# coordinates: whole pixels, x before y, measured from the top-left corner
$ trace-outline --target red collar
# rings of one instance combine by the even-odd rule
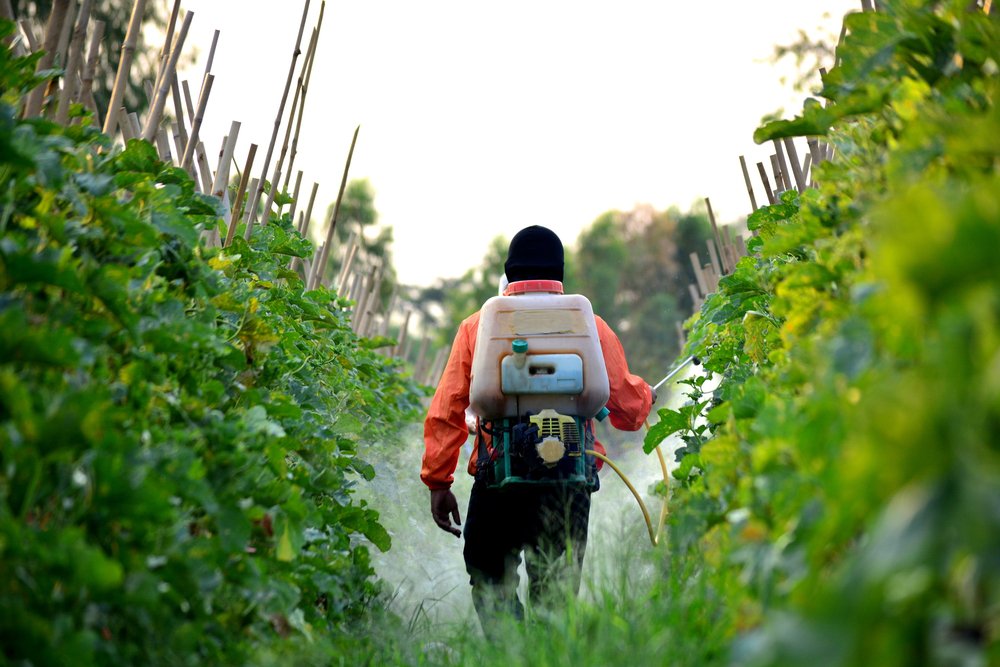
[[[504,296],[512,296],[520,294],[541,292],[546,293],[563,294],[563,286],[562,282],[553,280],[527,280],[514,282],[509,284],[504,291]]]

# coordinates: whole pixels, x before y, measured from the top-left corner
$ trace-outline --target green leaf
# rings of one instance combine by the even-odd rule
[[[660,420],[652,425],[645,435],[643,449],[648,455],[664,440],[672,434],[690,427],[689,415],[675,410],[665,408],[657,411]]]

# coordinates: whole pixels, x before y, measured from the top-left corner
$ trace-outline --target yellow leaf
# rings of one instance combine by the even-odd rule
[[[279,560],[286,562],[293,560],[295,556],[291,541],[291,538],[289,530],[289,524],[285,521],[277,546],[276,555]]]

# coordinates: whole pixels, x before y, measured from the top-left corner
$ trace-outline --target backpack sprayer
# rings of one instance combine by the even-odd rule
[[[610,459],[594,450],[593,419],[603,420],[609,414],[605,406],[610,396],[608,377],[592,307],[585,296],[562,294],[561,283],[554,281],[524,281],[511,284],[503,295],[489,299],[482,307],[471,371],[470,408],[479,417],[476,437],[477,477],[493,488],[507,488],[520,485],[553,484],[579,485],[594,491],[598,488],[597,459],[604,461],[622,478],[640,505],[654,546],[657,542],[666,516],[666,498],[655,532],[646,506],[630,481]],[[690,363],[699,363],[695,357],[689,357],[653,387],[658,390]],[[669,483],[666,463],[658,446],[657,451],[664,482]],[[488,448],[485,436],[490,436],[492,446]]]

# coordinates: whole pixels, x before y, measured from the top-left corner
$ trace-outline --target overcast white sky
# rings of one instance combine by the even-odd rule
[[[491,239],[533,223],[550,226],[571,246],[582,229],[608,208],[627,210],[640,203],[687,209],[708,195],[721,222],[731,222],[747,214],[750,206],[737,156],[745,154],[752,165],[767,158],[767,148],[753,145],[752,134],[762,116],[784,108],[786,117],[800,109],[803,96],[781,82],[782,74],[769,61],[774,45],[791,43],[801,28],[814,36],[838,31],[843,13],[860,8],[860,0],[587,1],[333,0],[327,3],[295,167],[304,170],[303,192],[320,183],[314,223],[335,197],[353,129],[362,125],[350,176],[371,179],[382,224],[393,226],[395,262],[401,282],[424,285],[479,265]],[[242,123],[236,161],[242,166],[250,142],[259,144],[255,172],[260,172],[287,74],[304,0],[184,0],[181,6],[195,13],[187,44],[197,46],[201,56],[183,76],[197,90],[214,29],[222,31],[213,67],[215,80],[201,136],[214,156],[233,119]],[[311,0],[303,50],[320,9],[320,0]]]

